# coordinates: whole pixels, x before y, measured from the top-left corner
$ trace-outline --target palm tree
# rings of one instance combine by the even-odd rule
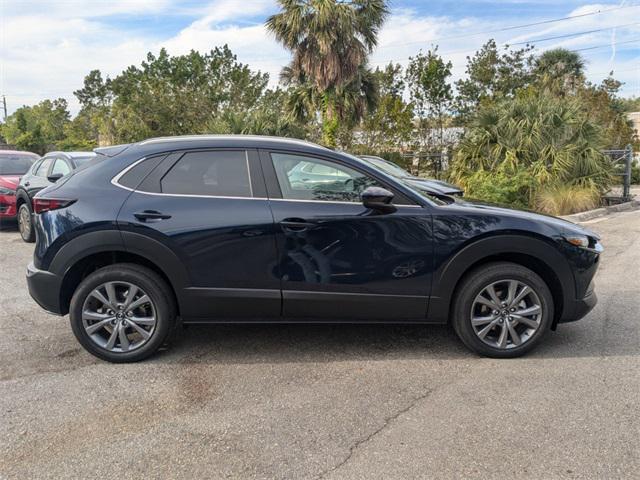
[[[293,111],[296,115],[311,114],[319,110],[322,118],[324,143],[328,146],[335,146],[335,138],[340,122],[360,118],[364,112],[363,106],[370,105],[375,99],[375,85],[370,80],[372,76],[366,66],[367,57],[377,44],[377,35],[388,13],[385,0],[278,0],[283,10],[267,19],[266,26],[285,47],[293,53],[293,58],[289,66],[284,69],[282,79],[296,90],[292,95]]]
[[[555,48],[557,49],[547,50],[536,59],[534,71],[542,85],[546,87],[555,93],[563,95],[567,92],[573,92],[579,84],[584,78],[585,61],[578,53],[562,48]]]
[[[559,98],[548,93],[540,95],[532,95],[505,100],[483,107],[472,121],[460,145],[452,166],[452,178],[463,186],[478,172],[513,176],[524,173],[533,180],[534,186],[530,200],[543,189],[563,185],[601,192],[607,188],[610,181],[611,165],[600,151],[605,145],[600,127],[586,115],[577,101],[569,97]]]

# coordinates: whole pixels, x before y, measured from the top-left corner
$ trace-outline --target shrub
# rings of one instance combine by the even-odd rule
[[[537,192],[534,199],[534,205],[537,210],[552,215],[566,215],[592,209],[598,205],[599,199],[599,191],[594,187],[586,187],[577,185],[559,184],[554,184],[546,187]]]
[[[503,172],[498,172],[494,173],[483,170],[479,170],[467,178],[465,196],[492,203],[502,204],[512,206],[518,208],[528,208],[535,182],[529,173],[525,171],[520,171],[514,174],[507,174]]]

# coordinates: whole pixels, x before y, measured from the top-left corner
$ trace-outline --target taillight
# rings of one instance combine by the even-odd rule
[[[49,211],[67,207],[75,202],[75,200],[61,199],[55,199],[39,198],[37,197],[33,199],[33,210],[35,214],[40,214]]]

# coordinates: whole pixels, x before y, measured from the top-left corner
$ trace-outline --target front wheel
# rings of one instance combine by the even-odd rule
[[[70,308],[70,320],[73,333],[81,344],[88,352],[101,359],[118,363],[139,361],[150,356],[166,343],[174,329],[176,321],[176,309],[173,295],[165,281],[150,269],[134,264],[118,264],[99,269],[88,276],[80,283],[72,298]]]
[[[550,328],[554,313],[553,298],[547,285],[536,273],[525,267],[513,263],[502,262],[486,265],[473,271],[464,278],[458,289],[454,302],[452,323],[456,332],[465,345],[480,355],[498,358],[508,358],[521,356],[536,346]]]
[[[33,243],[35,240],[35,233],[33,229],[32,222],[32,215],[31,210],[28,203],[22,203],[18,210],[18,226],[20,234],[23,240],[28,243]]]

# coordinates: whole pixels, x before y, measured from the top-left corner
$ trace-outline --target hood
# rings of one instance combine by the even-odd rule
[[[556,228],[565,234],[578,234],[590,236],[599,240],[599,235],[582,226],[561,218],[531,211],[511,208],[479,201],[471,201],[467,199],[460,199],[458,198],[452,206],[468,209],[478,210],[488,214],[494,214],[502,216],[509,216],[513,218],[518,218],[530,221],[546,224]]]
[[[456,186],[440,180],[425,179],[417,177],[408,177],[404,180],[411,185],[419,189],[424,188],[435,191],[442,194],[449,195],[456,194],[460,194],[464,191]]]
[[[0,186],[14,190],[16,190],[17,187],[19,183],[21,177],[17,175],[0,175]]]

